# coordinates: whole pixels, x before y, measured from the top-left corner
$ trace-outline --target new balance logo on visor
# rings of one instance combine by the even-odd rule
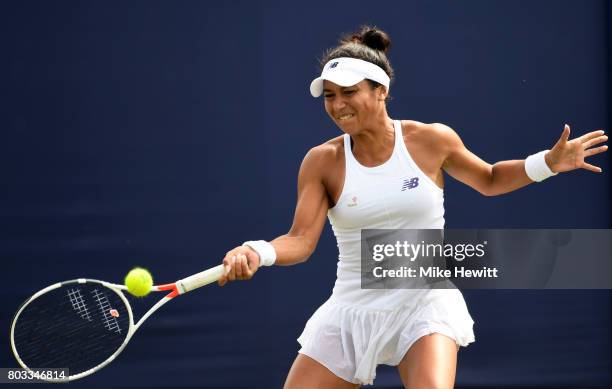
[[[330,64],[329,66],[330,70],[331,68],[335,68],[338,64],[338,62],[334,62]]]
[[[401,191],[404,191],[408,189],[412,189],[418,186],[419,184],[419,179],[418,177],[414,177],[412,178],[403,180],[403,183]]]

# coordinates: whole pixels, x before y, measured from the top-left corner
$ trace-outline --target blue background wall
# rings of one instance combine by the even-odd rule
[[[305,2],[237,1],[189,1],[76,2],[8,1],[0,3],[0,259],[3,263],[0,324],[7,335],[13,312],[29,294],[55,281],[83,277],[120,281],[133,265],[148,266],[160,282],[171,281],[218,263],[227,250],[248,239],[270,239],[287,231],[292,220],[298,167],[306,150],[340,133],[324,114],[321,100],[311,99],[307,85],[318,72],[316,59],[343,34],[370,22],[387,31],[393,40],[390,57],[397,73],[389,109],[391,117],[445,123],[454,128],[473,152],[490,162],[518,158],[553,145],[567,121],[576,135],[598,128],[610,129],[611,6],[608,1],[513,1]],[[251,282],[234,283],[224,288],[210,287],[176,300],[147,322],[117,361],[101,372],[70,387],[167,387],[280,388],[299,346],[295,340],[310,314],[329,296],[334,281],[337,251],[330,229],[326,228],[316,253],[305,265],[261,270]],[[609,291],[465,291],[475,323],[477,342],[460,352],[457,387],[545,386],[608,387],[612,382],[611,296]],[[445,192],[448,227],[549,228],[611,228],[609,157],[593,158],[605,170],[601,176],[579,170],[504,196],[489,199],[448,178]],[[394,368],[379,368],[376,387],[400,387]],[[15,367],[6,336],[0,338],[0,367]],[[137,311],[147,309],[152,298],[136,302]]]

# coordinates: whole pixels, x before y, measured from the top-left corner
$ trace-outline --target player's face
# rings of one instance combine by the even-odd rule
[[[386,96],[384,87],[372,88],[371,84],[366,79],[355,85],[348,87],[343,87],[326,80],[324,83],[324,89],[323,93],[326,111],[331,118],[343,132],[350,134],[354,134],[365,128],[381,115],[386,115],[384,100]]]

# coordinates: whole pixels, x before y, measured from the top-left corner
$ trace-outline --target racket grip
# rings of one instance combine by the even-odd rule
[[[181,294],[188,292],[206,285],[217,281],[223,275],[225,270],[223,264],[222,264],[206,270],[195,274],[175,282],[180,295]]]

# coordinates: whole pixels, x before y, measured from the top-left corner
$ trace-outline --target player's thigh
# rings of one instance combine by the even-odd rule
[[[422,337],[413,344],[404,357],[398,366],[399,373],[405,388],[412,389],[452,389],[454,385],[457,361],[457,355],[458,349],[455,341],[448,337],[438,333],[434,333]]]
[[[283,389],[350,389],[359,388],[359,384],[353,384],[338,377],[323,365],[311,358],[303,354],[298,354],[290,370]]]

